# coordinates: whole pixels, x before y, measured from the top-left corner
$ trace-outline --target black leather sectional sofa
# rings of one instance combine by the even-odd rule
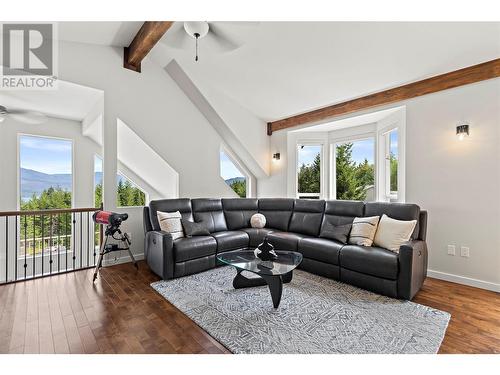
[[[168,199],[151,201],[149,207],[144,207],[145,257],[150,268],[163,279],[171,279],[203,271],[216,266],[216,253],[257,246],[266,236],[276,249],[299,251],[303,256],[303,261],[299,267],[309,272],[344,282],[388,296],[410,300],[421,287],[426,276],[428,255],[426,241],[427,212],[412,204],[347,201],[334,200],[330,201],[280,198],[252,199]],[[347,245],[320,237],[321,228],[326,219],[336,225],[351,223],[355,217],[383,215],[400,220],[418,220],[410,241],[401,246],[399,254],[382,248]],[[171,212],[179,211],[184,219],[204,223],[210,235],[173,240],[169,234],[160,230],[156,211]],[[257,212],[264,214],[267,220],[266,227],[262,229],[250,228],[250,217]]]

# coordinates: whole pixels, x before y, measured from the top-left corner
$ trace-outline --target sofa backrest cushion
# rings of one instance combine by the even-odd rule
[[[292,214],[294,205],[294,199],[290,198],[263,198],[259,200],[259,212],[263,214],[266,218],[266,228],[270,228],[279,230],[283,231],[287,231]]]
[[[325,202],[325,206],[324,215],[321,227],[321,231],[328,231],[329,226],[338,226],[346,224],[352,224],[355,217],[362,217],[364,213],[364,203],[360,201],[338,200],[329,200]]]
[[[195,222],[202,222],[205,226],[211,233],[228,230],[223,210],[222,205],[221,199],[212,199],[201,198],[197,199],[192,199],[193,214]]]
[[[191,204],[191,200],[187,198],[182,198],[178,199],[170,199],[154,200],[150,202],[149,207],[149,215],[153,231],[161,231],[159,224],[157,215],[157,211],[168,212],[174,212],[179,211],[183,219],[193,221],[193,217]]]
[[[377,215],[381,217],[384,213],[391,218],[398,220],[403,220],[408,221],[413,220],[417,220],[417,224],[411,236],[412,239],[415,239],[419,237],[420,227],[419,228],[420,211],[420,207],[415,204],[398,203],[378,202],[369,202],[365,204],[365,216],[375,216]]]
[[[252,216],[258,212],[258,200],[253,198],[230,198],[228,199],[222,199],[222,205],[226,221],[227,226],[229,230],[236,230],[250,227],[250,220]]]
[[[292,232],[300,233],[312,236],[318,236],[319,234],[323,216],[325,204],[324,200],[295,199],[294,207],[288,230]]]

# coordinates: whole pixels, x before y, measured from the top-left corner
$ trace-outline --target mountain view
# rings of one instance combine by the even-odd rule
[[[21,168],[21,200],[26,201],[30,200],[34,194],[38,197],[46,190],[51,187],[60,189],[66,191],[72,191],[72,174],[49,174],[25,168]],[[102,172],[95,172],[95,184],[102,184]],[[121,182],[125,183],[125,177],[118,175],[117,178],[117,183]]]

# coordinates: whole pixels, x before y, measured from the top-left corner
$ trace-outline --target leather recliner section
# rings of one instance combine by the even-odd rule
[[[323,216],[325,204],[325,200],[306,200],[296,199],[294,203],[294,207],[288,230],[291,232],[299,233],[310,236],[318,236]]]
[[[242,231],[223,231],[219,232],[211,233],[211,236],[216,239],[217,245],[217,253],[228,251],[247,248],[249,245],[249,238],[248,234]]]
[[[365,274],[392,280],[398,279],[398,254],[392,251],[374,246],[370,247],[351,245],[345,245],[340,252],[340,263],[342,267],[347,269]]]
[[[252,216],[258,212],[258,200],[253,198],[232,198],[228,199],[222,199],[222,205],[228,229],[231,230],[237,230],[250,227],[250,220]]]
[[[192,208],[191,204],[191,200],[186,198],[180,199],[170,199],[154,200],[150,202],[149,207],[150,208],[149,213],[152,228],[156,231],[161,231],[159,224],[157,216],[157,211],[166,212],[174,212],[179,211],[184,219],[188,220],[193,221]]]
[[[259,200],[259,212],[263,214],[266,218],[266,228],[278,230],[283,231],[287,231],[291,217],[294,205],[294,199],[286,198],[264,198]]]
[[[198,199],[192,199],[192,204],[194,220],[199,223],[203,223],[204,227],[208,229],[210,233],[224,231],[228,230],[224,214],[222,207],[222,203],[220,199],[205,199],[202,198]]]

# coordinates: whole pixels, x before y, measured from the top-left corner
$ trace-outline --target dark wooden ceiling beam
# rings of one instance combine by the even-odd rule
[[[306,124],[315,123],[332,119],[339,116],[371,108],[406,100],[425,95],[473,83],[498,77],[500,76],[500,58],[491,61],[450,72],[419,81],[383,91],[304,113],[268,123],[267,130],[269,136],[275,131],[286,129]]]
[[[141,72],[141,62],[147,55],[154,46],[169,29],[173,23],[173,21],[145,21],[131,43],[128,47],[124,47],[124,68],[126,68],[137,72]]]

